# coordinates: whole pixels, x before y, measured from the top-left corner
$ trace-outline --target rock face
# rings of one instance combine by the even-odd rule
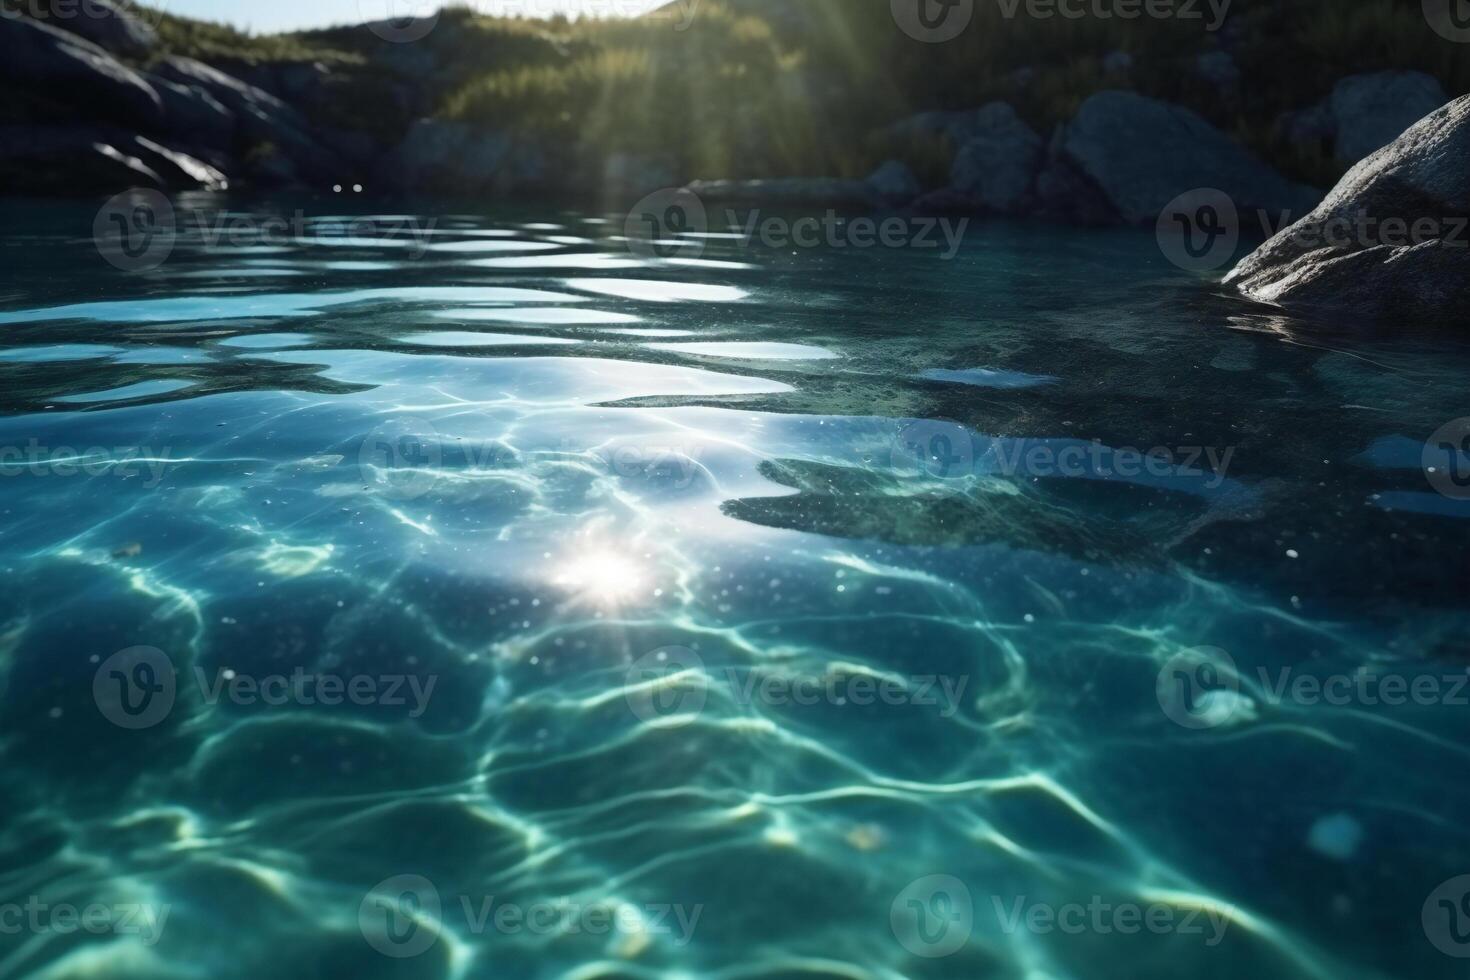
[[[381,183],[410,193],[443,188],[460,192],[505,192],[538,187],[546,178],[545,156],[538,146],[498,131],[487,131],[462,123],[425,119],[416,123],[399,146],[382,161],[375,178]]]
[[[980,209],[1010,215],[1019,215],[1030,210],[1034,202],[1034,187],[1044,152],[1044,143],[1040,136],[1022,121],[1008,103],[994,102],[975,113],[971,138],[959,149],[951,171],[951,189],[976,203]]]
[[[1329,101],[1330,111],[1336,130],[1335,154],[1338,161],[1346,165],[1355,164],[1392,142],[1418,121],[1445,104],[1449,99],[1437,80],[1422,72],[1400,71],[1353,76],[1338,82]]]
[[[1439,109],[1351,170],[1316,210],[1295,225],[1282,231],[1241,263],[1226,279],[1248,297],[1301,313],[1380,321],[1464,321],[1470,308],[1470,101],[1469,95]]]
[[[1347,77],[1338,82],[1330,96],[1318,105],[1283,116],[1277,125],[1289,141],[1303,148],[1324,147],[1344,167],[1352,166],[1393,141],[1415,123],[1447,102],[1448,98],[1438,81],[1425,73],[1412,71],[1387,71]]]
[[[108,51],[123,56],[138,58],[146,57],[157,44],[157,36],[152,26],[142,21],[132,12],[109,0],[80,0],[73,8],[72,15],[57,21],[54,26],[90,41]]]
[[[139,75],[92,42],[32,20],[0,16],[0,78],[10,90],[23,89],[40,90],[68,102],[86,103],[87,107],[107,113],[110,119],[147,128],[157,127],[164,120],[160,94]]]
[[[1310,187],[1290,182],[1192,111],[1130,92],[1108,91],[1093,96],[1084,103],[1075,119],[1058,132],[1047,169],[1039,185],[1046,210],[1060,217],[1094,221],[1108,213],[1129,224],[1152,225],[1171,201],[1192,189],[1215,188],[1229,195],[1243,214],[1265,213],[1272,218],[1305,213],[1321,198]]]

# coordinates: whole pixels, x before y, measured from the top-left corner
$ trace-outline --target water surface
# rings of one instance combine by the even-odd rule
[[[1436,492],[1422,466],[1428,435],[1470,411],[1470,348],[1450,336],[1303,325],[1223,297],[1167,264],[1148,234],[977,224],[952,262],[920,250],[768,250],[712,235],[670,260],[643,257],[620,238],[623,216],[536,210],[391,217],[438,223],[427,250],[371,235],[212,247],[184,236],[162,267],[126,274],[100,259],[88,207],[8,205],[0,285],[0,678],[5,817],[0,818],[0,896],[167,911],[158,931],[28,929],[0,935],[0,975],[55,978],[950,977],[956,978],[1451,977],[1464,973],[1435,889],[1470,870],[1469,709],[1450,689],[1466,673],[1468,502]],[[1285,677],[1430,680],[1443,686],[1431,704],[1273,695]],[[1172,925],[1150,929],[1081,908],[1151,912]],[[362,697],[331,696],[322,679],[363,682]]]

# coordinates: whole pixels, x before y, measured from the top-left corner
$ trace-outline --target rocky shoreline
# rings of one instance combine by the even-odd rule
[[[1297,142],[1327,148],[1340,166],[1355,167],[1331,195],[1283,176],[1197,112],[1124,89],[1097,92],[1049,136],[1033,129],[1008,102],[998,100],[969,111],[930,111],[888,124],[883,134],[895,144],[920,138],[950,149],[947,179],[926,185],[906,163],[891,158],[865,180],[808,177],[742,181],[681,172],[671,155],[621,152],[589,161],[572,148],[514,130],[431,117],[454,78],[452,48],[389,43],[380,24],[361,26],[360,61],[340,64],[294,61],[208,64],[164,51],[152,27],[109,0],[89,0],[94,16],[44,22],[11,13],[0,16],[1,76],[11,96],[0,116],[0,184],[8,195],[96,195],[137,187],[163,190],[368,188],[379,194],[573,195],[626,203],[654,191],[684,187],[706,202],[1034,218],[1086,225],[1153,225],[1180,198],[1205,188],[1229,201],[1245,230],[1275,233],[1301,216],[1319,224],[1356,205],[1422,220],[1427,204],[1441,220],[1464,212],[1465,153],[1452,160],[1436,149],[1436,168],[1451,170],[1452,180],[1401,162],[1426,140],[1448,146],[1464,139],[1464,99],[1452,105],[1437,81],[1419,72],[1389,71],[1345,77],[1322,103],[1282,117],[1276,127]],[[1424,281],[1461,273],[1462,254],[1421,243],[1406,253],[1356,245],[1331,252],[1331,262],[1275,239],[1230,276],[1252,298],[1287,305],[1386,310],[1384,295],[1421,313],[1464,296],[1461,287],[1432,288]],[[1199,69],[1225,86],[1239,83],[1234,65],[1210,64]],[[1365,297],[1365,283],[1390,281],[1391,290]],[[1451,186],[1438,197],[1419,192]]]

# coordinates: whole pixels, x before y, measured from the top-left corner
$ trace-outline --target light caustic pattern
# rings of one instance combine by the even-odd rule
[[[45,215],[0,303],[6,479],[0,480],[0,684],[7,819],[0,827],[0,902],[143,907],[158,928],[67,930],[46,917],[0,936],[0,975],[23,977],[1228,977],[1457,976],[1453,931],[1434,939],[1432,892],[1470,867],[1463,825],[1466,708],[1280,697],[1276,673],[1463,675],[1465,617],[1445,562],[1464,546],[1466,511],[1424,486],[1405,447],[1454,415],[1464,350],[1327,349],[1294,326],[1207,307],[1146,269],[1146,241],[1122,234],[1086,251],[1043,230],[983,229],[952,264],[905,253],[784,255],[714,238],[699,261],[638,257],[613,235],[620,218],[538,214],[453,217],[419,257],[373,239],[218,248],[181,239],[171,260],[147,274],[98,277],[62,214]],[[1070,293],[1037,290],[1036,255],[1067,252]],[[1169,465],[1128,472],[1127,448],[1169,448]]]

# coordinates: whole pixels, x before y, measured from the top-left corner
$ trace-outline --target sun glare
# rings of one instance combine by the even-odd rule
[[[595,551],[573,557],[564,563],[555,578],[554,583],[587,599],[605,603],[611,603],[629,598],[643,586],[645,577],[642,569],[634,562],[623,556],[607,551]]]

